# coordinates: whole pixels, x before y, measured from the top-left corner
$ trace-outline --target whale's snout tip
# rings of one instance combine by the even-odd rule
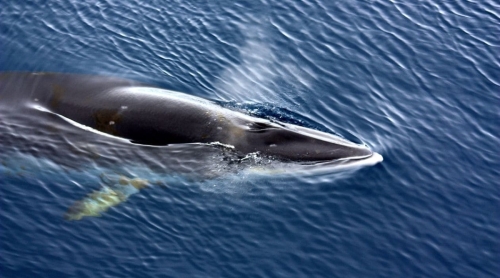
[[[370,158],[376,163],[379,163],[383,161],[383,156],[380,154],[376,152],[372,152],[372,154]]]
[[[363,161],[364,164],[369,165],[373,165],[379,163],[383,161],[383,156],[367,147],[364,146],[356,149],[356,155],[352,156],[352,159],[355,160]]]

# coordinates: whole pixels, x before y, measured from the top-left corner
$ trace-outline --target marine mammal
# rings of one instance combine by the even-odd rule
[[[247,170],[251,173],[276,174],[332,172],[353,166],[373,165],[381,161],[381,156],[365,147],[350,142],[337,136],[290,124],[266,120],[222,107],[211,101],[181,93],[171,91],[135,81],[111,77],[53,73],[6,72],[0,74],[0,175],[28,175],[41,172],[51,175],[83,173],[87,179],[99,178],[100,187],[70,206],[64,217],[69,220],[79,220],[85,217],[96,216],[121,203],[141,190],[156,185],[168,184],[184,177],[205,180],[212,180],[229,173],[240,173]]]
[[[224,108],[211,101],[181,93],[167,90],[135,81],[111,77],[55,73],[0,72],[0,105],[14,109],[21,107],[40,109],[57,115],[67,120],[103,133],[125,139],[137,144],[152,145],[163,145],[183,143],[209,143],[218,142],[225,145],[233,146],[235,151],[241,154],[258,153],[282,160],[315,162],[316,161],[352,160],[367,159],[375,154],[365,146],[355,144],[338,136],[295,125],[253,117],[241,112]]]

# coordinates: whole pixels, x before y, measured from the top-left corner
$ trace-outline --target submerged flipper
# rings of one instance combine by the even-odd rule
[[[101,177],[104,183],[102,188],[89,194],[86,198],[75,202],[68,210],[64,216],[65,220],[80,220],[85,217],[99,217],[102,213],[106,211],[111,207],[115,206],[127,200],[129,196],[139,192],[142,189],[151,186],[147,180],[138,178],[131,179],[124,176],[120,176],[116,179],[112,179],[106,175],[102,175]]]

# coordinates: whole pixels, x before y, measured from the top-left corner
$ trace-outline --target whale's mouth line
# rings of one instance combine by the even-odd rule
[[[375,152],[371,153],[367,155],[355,156],[348,157],[329,160],[308,161],[298,162],[304,165],[312,165],[310,166],[318,165],[322,165],[345,164],[350,163],[348,164],[365,161],[367,160],[372,161],[372,160],[376,163],[383,161],[383,157],[379,154]]]
[[[355,171],[366,166],[371,166],[379,163],[383,161],[383,156],[373,151],[372,154],[365,156],[338,159],[329,161],[304,162],[290,161],[275,161],[279,163],[268,169],[257,168],[253,169],[253,173],[262,174],[284,175],[286,176],[290,175],[294,176],[297,175],[302,176],[327,174],[338,173],[353,170]]]
[[[341,172],[347,170],[356,170],[362,168],[366,166],[371,166],[379,163],[383,161],[383,156],[376,152],[372,152],[372,154],[366,156],[360,157],[356,157],[344,158],[331,161],[320,162],[313,164],[305,165],[301,165],[297,167],[297,173],[306,173],[315,174]]]

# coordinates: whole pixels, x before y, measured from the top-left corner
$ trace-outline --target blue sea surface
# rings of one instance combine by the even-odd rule
[[[231,175],[196,182],[181,178],[166,181],[167,186],[144,190],[99,217],[67,222],[62,216],[71,204],[101,186],[99,176],[106,169],[69,170],[51,161],[38,161],[20,153],[16,160],[3,156],[0,166],[0,277],[500,277],[500,5],[498,1],[380,1],[313,0],[253,1],[125,1],[109,0],[79,1],[1,0],[0,5],[0,71],[48,71],[108,75],[133,79],[224,103],[258,116],[278,119],[337,134],[354,141],[364,143],[384,157],[384,162],[352,172],[285,176],[269,174],[259,176]],[[129,170],[141,178],[164,178],[140,168]],[[29,138],[29,130],[10,129],[18,138]]]

